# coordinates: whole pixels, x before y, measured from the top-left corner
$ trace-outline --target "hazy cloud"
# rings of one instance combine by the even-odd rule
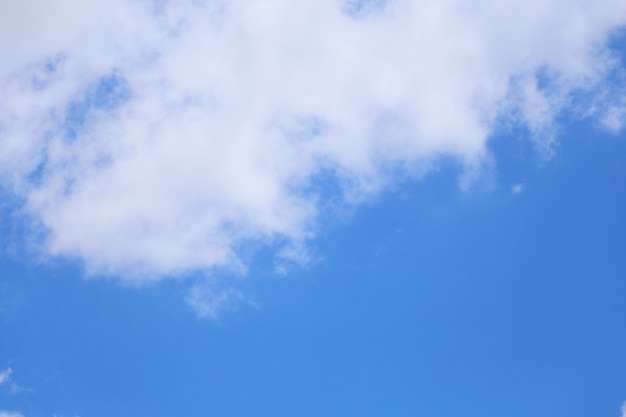
[[[11,368],[7,368],[7,369],[1,372],[0,373],[0,385],[2,385],[10,383],[11,379],[12,372],[13,372]]]
[[[525,190],[526,186],[524,183],[520,183],[518,184],[514,184],[511,188],[511,192],[516,195],[521,193]]]
[[[193,286],[185,300],[193,310],[197,313],[199,317],[217,320],[220,314],[226,311],[234,309],[247,301],[239,290],[232,288],[220,289],[206,283]]]
[[[0,411],[0,417],[25,417],[20,413],[16,412]]]
[[[14,371],[10,367],[0,373],[0,387],[5,386],[8,390],[10,394],[17,394],[29,390],[20,386],[14,381],[12,376]]]
[[[527,127],[540,152],[550,156],[556,136],[555,119],[562,112],[573,108],[617,130],[622,127],[624,97],[606,93],[621,65],[606,45],[612,33],[626,23],[626,3],[620,0],[544,0],[541,4],[518,0],[370,1],[304,0],[235,1],[61,0],[54,3],[26,0],[3,3],[0,15],[0,143],[0,182],[21,199],[44,254],[81,258],[91,273],[115,275],[138,284],[189,271],[242,264],[237,250],[250,241],[273,246],[281,258],[307,261],[306,242],[315,236],[320,215],[331,203],[358,202],[385,186],[393,173],[421,175],[441,156],[454,156],[473,179],[488,156],[487,138],[509,125]],[[206,294],[196,288],[187,300],[202,315],[210,316],[240,296],[231,290]]]

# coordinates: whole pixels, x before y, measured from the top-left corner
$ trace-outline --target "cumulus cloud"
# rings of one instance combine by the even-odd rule
[[[306,259],[306,242],[315,235],[320,215],[330,204],[354,203],[376,192],[395,176],[422,173],[442,156],[455,157],[468,173],[474,173],[489,156],[488,139],[505,125],[525,125],[540,151],[550,156],[556,135],[555,120],[560,113],[577,105],[617,130],[623,121],[623,98],[604,94],[621,66],[606,44],[612,34],[626,23],[626,3],[620,0],[544,0],[541,4],[524,1],[400,0],[306,0],[300,1],[152,0],[36,1],[3,2],[0,26],[0,42],[0,180],[4,188],[20,198],[44,253],[81,259],[90,273],[114,275],[139,284],[187,272],[241,264],[239,248],[251,242],[272,246],[280,256],[293,253],[293,260]],[[191,306],[211,317],[214,306],[238,296],[228,292],[188,298]],[[573,101],[585,96],[587,104]]]

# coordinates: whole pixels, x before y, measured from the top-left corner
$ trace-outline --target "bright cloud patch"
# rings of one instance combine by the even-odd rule
[[[488,156],[487,139],[504,124],[521,123],[527,127],[541,150],[550,153],[555,116],[569,108],[596,116],[608,127],[619,130],[624,120],[624,95],[609,94],[609,81],[621,67],[606,45],[611,35],[626,22],[626,3],[620,0],[545,0],[541,4],[522,1],[342,1],[337,0],[199,1],[116,0],[83,2],[68,0],[52,3],[27,0],[2,4],[0,27],[0,43],[0,176],[3,186],[21,198],[37,230],[43,231],[42,249],[48,254],[81,258],[91,272],[118,275],[139,283],[173,274],[239,264],[237,248],[252,241],[275,246],[280,254],[302,260],[328,196],[324,184],[331,181],[335,200],[361,199],[383,186],[390,172],[420,172],[440,156],[453,156],[471,172]],[[199,294],[187,300],[210,316],[215,306],[238,297],[237,293]]]

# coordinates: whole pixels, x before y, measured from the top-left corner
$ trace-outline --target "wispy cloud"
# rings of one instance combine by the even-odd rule
[[[514,184],[511,188],[511,190],[512,194],[516,195],[521,193],[525,191],[526,187],[527,186],[523,183],[517,183],[519,184]]]
[[[5,4],[0,19],[0,38],[13,40],[0,45],[0,182],[22,199],[45,254],[80,258],[92,273],[113,275],[139,284],[169,276],[241,263],[238,249],[251,242],[274,246],[279,257],[313,238],[328,202],[361,201],[391,182],[390,172],[410,173],[431,165],[441,156],[453,156],[472,173],[490,154],[486,141],[503,125],[502,119],[528,127],[540,151],[549,156],[555,139],[555,117],[569,107],[573,93],[594,103],[593,114],[615,129],[621,127],[622,101],[605,94],[612,73],[623,70],[606,45],[607,37],[626,22],[626,2],[619,0],[545,0],[540,8],[526,1],[483,1],[468,8],[455,0],[364,2],[330,0],[225,2],[221,0],[168,2],[111,0],[43,2],[26,0]],[[239,296],[227,291],[207,298],[190,296],[190,304],[208,316]]]
[[[18,394],[29,390],[18,385],[13,379],[13,371],[11,367],[10,367],[5,370],[0,372],[0,387],[7,387],[10,394]]]
[[[0,417],[25,417],[20,413],[16,412],[0,411]]]
[[[622,406],[621,409],[622,417],[626,417],[626,401],[625,401]]]
[[[245,303],[246,299],[242,293],[238,290],[233,288],[227,288],[221,289],[206,283],[194,285],[189,292],[185,300],[196,313],[200,317],[214,320],[218,320],[221,314],[227,311],[235,309]]]
[[[11,382],[11,376],[13,372],[11,368],[7,368],[7,369],[1,372],[0,373],[0,385],[2,385],[7,384]]]

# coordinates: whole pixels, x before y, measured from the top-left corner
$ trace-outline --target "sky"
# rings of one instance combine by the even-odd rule
[[[626,34],[626,2],[615,0],[498,0],[267,0],[108,0],[78,1],[0,0],[0,417],[261,416],[335,416],[626,417]]]

